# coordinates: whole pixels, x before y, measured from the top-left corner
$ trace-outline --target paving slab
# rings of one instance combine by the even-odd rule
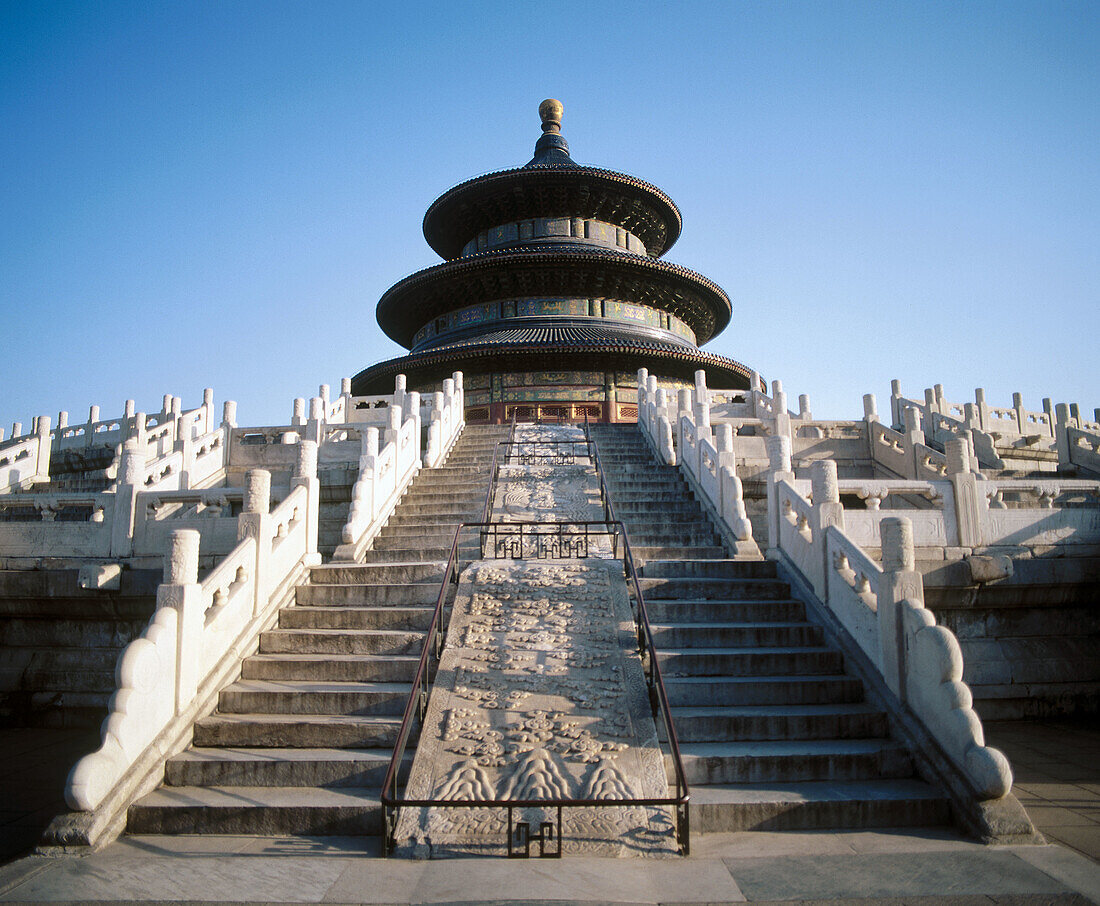
[[[891,898],[922,895],[1053,894],[1073,892],[1067,886],[1011,852],[990,850],[985,852],[965,851],[942,851],[931,856],[921,853],[858,853],[843,857],[814,855],[779,859],[723,859],[749,900],[793,900],[815,898]]]
[[[431,860],[380,859],[376,842],[356,837],[129,837],[85,857],[28,857],[0,868],[0,902],[45,903],[91,902],[447,904],[471,903],[574,904],[647,904],[726,904],[743,902],[835,906],[843,904],[914,906],[1079,906],[1100,902],[1100,867],[1086,857],[1060,846],[988,847],[939,829],[921,831],[697,834],[691,858],[660,859],[577,857],[559,860],[475,858]]]

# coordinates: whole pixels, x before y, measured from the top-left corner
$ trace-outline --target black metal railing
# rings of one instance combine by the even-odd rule
[[[482,559],[584,559],[608,554],[617,558],[618,548],[618,533],[604,520],[589,521],[515,522],[494,522],[481,524],[480,547]]]
[[[507,811],[507,852],[509,857],[529,855],[532,841],[538,842],[541,857],[560,857],[562,853],[562,810],[569,808],[648,807],[671,807],[675,812],[674,834],[681,854],[690,854],[689,790],[666,691],[661,674],[639,575],[623,523],[615,519],[612,505],[586,424],[585,428],[608,518],[598,523],[491,523],[487,518],[479,523],[463,523],[457,528],[424,645],[380,797],[384,813],[384,855],[391,851],[397,826],[399,808],[499,808]],[[528,539],[539,526],[559,532],[572,525],[572,536],[589,539],[597,532],[577,529],[594,525],[603,526],[602,536],[613,535],[622,535],[624,569],[652,714],[669,749],[673,768],[674,796],[615,799],[584,799],[578,798],[449,800],[433,798],[408,798],[398,793],[397,783],[415,720],[423,724],[434,676],[443,649],[449,617],[446,605],[460,572],[459,540],[465,530],[501,532],[490,537],[504,539],[506,531]],[[513,811],[517,809],[537,808],[554,810],[557,822],[542,822],[534,834],[527,822],[513,822]],[[498,458],[494,452],[494,471],[486,501],[486,517],[490,512]],[[568,541],[561,556],[575,558],[581,549]],[[584,553],[590,552],[586,539]],[[521,539],[518,550],[524,550]]]

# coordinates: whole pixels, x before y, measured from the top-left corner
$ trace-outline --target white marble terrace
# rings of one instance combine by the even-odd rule
[[[317,397],[296,400],[284,425],[241,427],[231,400],[216,418],[211,390],[197,408],[184,411],[178,397],[165,396],[162,411],[148,416],[127,403],[121,417],[104,420],[93,406],[87,422],[72,426],[62,412],[54,429],[47,415],[0,445],[0,569],[79,565],[84,588],[116,588],[122,567],[165,564],[155,617],[121,656],[102,747],[79,762],[66,789],[70,805],[95,821],[117,820],[119,810],[154,783],[161,765],[292,594],[294,585],[316,562],[320,473],[332,465],[358,470],[337,560],[356,561],[368,548],[419,469],[439,466],[465,424],[462,374],[456,373],[440,392],[422,398],[399,377],[393,395],[353,398],[346,378],[336,399],[323,384]],[[639,427],[661,461],[679,466],[738,557],[779,559],[828,610],[983,798],[1001,797],[1011,786],[1011,770],[1001,754],[986,747],[963,675],[958,641],[924,608],[922,580],[914,559],[966,559],[977,582],[1011,573],[1012,557],[1036,548],[1100,551],[1100,481],[1065,473],[1100,476],[1100,423],[1082,420],[1076,407],[1047,405],[1043,412],[988,407],[980,390],[975,404],[950,405],[936,388],[922,402],[902,398],[895,382],[891,405],[895,428],[880,423],[873,395],[866,395],[862,420],[815,421],[804,396],[794,414],[778,381],[770,396],[760,391],[709,391],[700,371],[694,389],[669,395],[644,370],[639,373]],[[105,491],[52,490],[47,469],[51,451],[98,446],[114,451]],[[1061,471],[1034,477],[1001,478],[989,463],[1019,449],[1035,450],[1039,464],[1053,458]],[[767,493],[768,537],[755,539],[744,499],[750,481]],[[538,491],[511,475],[497,503],[529,509]],[[569,486],[569,503],[589,507]],[[841,499],[862,501],[861,509],[844,508]]]

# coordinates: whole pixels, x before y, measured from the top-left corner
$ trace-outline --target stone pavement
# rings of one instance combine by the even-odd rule
[[[433,861],[383,860],[360,838],[128,837],[90,856],[51,858],[35,855],[0,868],[0,902],[51,903],[88,902],[327,903],[535,903],[576,904],[864,903],[923,906],[943,904],[1023,906],[1029,904],[1072,906],[1100,903],[1100,865],[1062,846],[986,847],[942,830],[907,832],[746,833],[698,836],[691,858],[629,859],[578,857],[558,861],[472,858]]]
[[[1083,718],[1054,718],[1020,721],[984,722],[987,743],[1002,750],[1012,765],[1014,773],[1013,791],[1040,832],[1051,842],[1059,842],[1100,862],[1100,720],[1094,715]]]

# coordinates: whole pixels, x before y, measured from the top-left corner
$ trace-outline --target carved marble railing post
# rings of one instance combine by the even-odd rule
[[[405,394],[402,391],[401,398],[402,402],[397,404],[397,398],[398,394],[394,394],[394,404],[389,407],[387,411],[387,425],[383,436],[381,445],[384,446],[392,442],[396,444],[402,421]]]
[[[750,375],[748,401],[750,405],[750,415],[754,418],[761,418],[765,417],[759,405],[759,396],[764,386],[757,371],[753,371]]]
[[[694,402],[696,406],[701,406],[709,410],[709,395],[706,380],[706,371],[701,369],[694,372]]]
[[[798,396],[799,404],[799,419],[803,421],[811,421],[813,417],[810,406],[808,394],[802,394]]]
[[[1069,408],[1066,403],[1058,403],[1055,408],[1055,444],[1058,456],[1060,470],[1071,465],[1070,446],[1068,436],[1068,429],[1072,424]]]
[[[237,403],[232,400],[226,400],[223,404],[222,424],[229,428],[233,428],[237,427]]]
[[[418,464],[420,463],[420,452],[422,421],[420,406],[420,392],[411,390],[406,396],[401,422],[402,425],[411,418],[415,424],[412,432],[413,442],[415,446],[413,454]]]
[[[142,451],[146,451],[148,447],[148,415],[144,412],[135,412],[133,419],[133,430],[130,439],[134,440],[138,446]]]
[[[157,590],[157,608],[172,608],[176,613],[176,643],[174,712],[178,714],[185,710],[193,700],[200,680],[201,663],[200,650],[204,618],[201,586],[198,580],[200,533],[195,530],[176,530],[171,533],[164,568],[164,580]]]
[[[85,431],[84,442],[84,446],[92,446],[94,439],[94,423],[98,421],[100,416],[100,407],[96,405],[89,406],[89,416]]]
[[[960,546],[973,548],[981,545],[981,529],[983,506],[983,497],[978,486],[979,477],[971,469],[972,456],[967,439],[961,437],[947,441],[945,445],[948,478],[952,482],[955,501],[955,513],[958,531],[958,542]]]
[[[873,463],[875,459],[875,434],[872,426],[880,421],[877,409],[877,402],[874,394],[868,393],[863,396],[864,423],[866,427],[865,433],[867,441],[867,457]]]
[[[238,519],[238,542],[252,537],[256,544],[255,596],[253,604],[253,614],[258,615],[266,604],[269,593],[267,571],[270,558],[270,497],[271,475],[267,470],[250,470],[246,475],[245,492],[242,512]]]
[[[308,417],[302,437],[321,444],[325,419],[325,403],[320,397],[314,397],[309,400]]]
[[[736,465],[733,428],[731,424],[725,423],[717,426],[714,430],[714,441],[718,456],[718,466],[734,469]]]
[[[914,405],[908,405],[902,410],[903,432],[902,443],[905,455],[905,461],[907,472],[902,478],[916,480],[921,474],[918,447],[924,445],[926,440],[925,433],[922,424],[922,411]]]
[[[677,394],[677,410],[675,420],[673,425],[674,429],[674,436],[677,449],[683,452],[683,423],[682,421],[685,416],[690,420],[692,416],[692,390],[684,388],[679,390]],[[651,381],[656,381],[651,375]]]
[[[49,464],[52,447],[51,418],[47,415],[38,416],[36,428],[37,446],[36,472],[34,478],[34,482],[49,482]]]
[[[318,551],[319,507],[318,444],[308,440],[302,440],[297,446],[297,456],[290,489],[302,486],[307,489],[306,537],[307,565],[318,565],[321,559]]]
[[[765,439],[769,462],[767,478],[767,495],[769,535],[766,556],[770,559],[779,559],[779,523],[781,516],[778,500],[777,484],[781,481],[793,481],[795,477],[791,463],[791,437],[787,434],[772,434]]]
[[[770,434],[787,436],[789,440],[792,436],[792,424],[787,405],[787,397],[781,381],[775,379],[772,384],[772,397],[773,411],[768,430]]]
[[[891,427],[899,428],[903,425],[902,418],[902,408],[903,398],[901,393],[900,380],[896,379],[891,381],[891,396],[890,401],[891,413]]]
[[[431,395],[431,402],[430,419],[427,432],[427,439],[423,456],[423,463],[425,467],[436,468],[442,455],[444,405],[446,405],[445,392],[436,392]]]
[[[669,465],[677,465],[677,457],[673,440],[673,429],[668,417],[662,414],[657,418],[657,452],[662,462]]]
[[[290,424],[297,427],[306,425],[306,402],[304,398],[294,398],[292,406],[292,416]]]
[[[818,598],[824,602],[828,600],[828,579],[827,546],[825,542],[825,531],[830,525],[844,530],[844,509],[840,502],[836,463],[831,460],[815,461],[811,466],[811,487],[812,507],[809,523],[809,527],[818,558],[813,564],[814,574],[808,577]]]
[[[395,387],[392,405],[398,408],[403,408],[405,399],[407,383],[406,375],[402,374],[395,375]]]
[[[145,445],[136,439],[130,439],[124,443],[119,463],[116,481],[115,503],[111,533],[111,556],[121,558],[131,556],[133,551],[133,538],[137,500],[137,496],[143,488],[146,459]]]
[[[912,525],[909,519],[904,517],[888,517],[882,521],[880,528],[882,544],[882,577],[877,598],[877,618],[884,677],[889,687],[903,701],[907,699],[906,680],[907,672],[904,631],[900,603],[907,598],[919,607],[924,607],[922,575],[915,568]]]
[[[455,418],[460,422],[464,420],[464,411],[465,407],[464,398],[464,376],[462,371],[457,371],[452,373],[452,379],[454,383],[454,388],[456,411]]]
[[[190,473],[193,467],[195,446],[190,416],[178,416],[175,421],[175,430],[176,438],[173,448],[181,453],[182,459],[179,480],[179,490],[186,490],[191,488]]]
[[[984,430],[988,431],[991,423],[991,415],[986,399],[986,393],[984,388],[976,388],[974,392],[975,396],[975,401],[974,405],[977,412],[978,425]]]
[[[719,499],[717,503],[719,516],[729,529],[734,541],[734,556],[760,558],[760,552],[752,537],[752,529],[744,504],[742,483],[736,473],[735,438],[731,424],[722,424],[717,427],[715,439],[718,456]]]

